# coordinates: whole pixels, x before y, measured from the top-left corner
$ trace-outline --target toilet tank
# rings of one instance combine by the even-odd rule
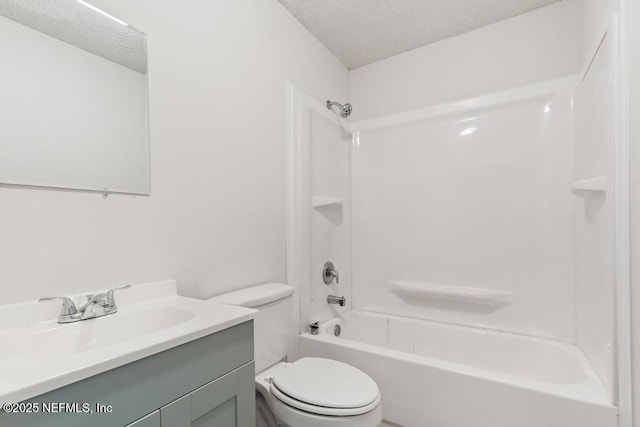
[[[258,310],[254,317],[254,348],[256,373],[261,371],[277,363],[286,357],[293,331],[293,287],[285,284],[275,283],[269,283],[242,289],[210,298],[208,301],[252,308]]]

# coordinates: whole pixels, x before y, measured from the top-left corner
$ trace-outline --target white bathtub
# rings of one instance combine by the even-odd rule
[[[324,323],[319,335],[304,334],[300,336],[300,356],[319,356],[343,361],[359,368],[369,374],[378,384],[382,394],[384,420],[407,427],[615,427],[617,423],[617,410],[609,401],[601,383],[582,352],[575,346],[554,341],[373,313],[352,311]],[[341,336],[334,336],[334,325],[341,325]]]

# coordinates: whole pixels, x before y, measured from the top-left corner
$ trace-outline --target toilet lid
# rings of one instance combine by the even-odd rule
[[[337,409],[362,409],[366,412],[379,404],[380,396],[377,384],[365,373],[354,367],[338,361],[320,358],[302,358],[276,373],[271,380],[272,389],[276,388],[274,395],[284,402],[308,411],[322,413],[327,411],[306,409],[307,406]],[[355,412],[363,413],[361,410],[356,410]],[[296,401],[302,404],[297,406]]]

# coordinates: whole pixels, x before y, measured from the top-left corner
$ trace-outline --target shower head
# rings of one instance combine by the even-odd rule
[[[326,104],[327,108],[333,111],[333,106],[337,106],[339,109],[339,116],[342,118],[346,118],[351,114],[352,110],[352,105],[349,103],[344,104],[344,105],[337,102],[333,102],[327,99]]]

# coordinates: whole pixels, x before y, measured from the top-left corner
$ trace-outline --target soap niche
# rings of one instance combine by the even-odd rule
[[[343,222],[343,207],[344,203],[342,199],[333,197],[326,197],[318,196],[312,198],[312,205],[315,211],[321,214],[326,218],[334,225],[341,225]]]

